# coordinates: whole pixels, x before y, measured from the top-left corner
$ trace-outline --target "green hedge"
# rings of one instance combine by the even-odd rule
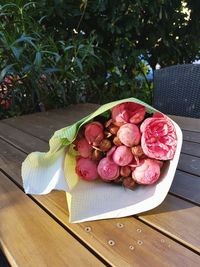
[[[151,104],[152,82],[146,79],[149,70],[146,64],[147,61],[154,70],[156,62],[163,66],[174,64],[191,62],[198,56],[200,37],[199,27],[200,23],[199,19],[200,5],[199,1],[188,1],[187,6],[183,7],[183,1],[171,0],[161,0],[157,1],[143,0],[132,1],[122,0],[96,0],[92,1],[44,0],[36,2],[17,0],[12,2],[6,1],[0,5],[0,60],[1,64],[0,81],[0,118],[32,112],[39,110],[62,107],[72,103],[85,102],[103,103],[114,100],[134,96]]]

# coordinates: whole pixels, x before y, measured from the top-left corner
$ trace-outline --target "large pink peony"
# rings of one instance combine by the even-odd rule
[[[75,169],[78,176],[83,179],[86,180],[90,181],[94,180],[98,177],[97,168],[97,164],[93,161],[87,158],[78,157],[76,164],[76,169]]]
[[[95,121],[93,122],[92,122],[86,125],[85,130],[85,137],[89,144],[96,146],[98,146],[100,142],[101,142],[104,137],[103,129],[103,125],[100,123]]]
[[[176,150],[177,142],[177,138],[175,128],[171,121],[165,116],[161,114],[157,113],[156,112],[152,118],[150,118],[146,119],[141,125],[140,129],[142,133],[141,141],[141,145],[144,152],[148,157],[160,160],[169,160],[173,158]]]
[[[112,112],[112,120],[114,124],[120,126],[124,124],[125,123],[132,123],[137,124],[141,122],[144,118],[146,112],[144,106],[136,103],[130,102],[126,102],[113,107]]]
[[[143,159],[139,166],[134,169],[132,173],[132,178],[139,184],[152,184],[156,182],[160,176],[160,167],[159,163],[155,160],[151,159],[145,159],[144,161]]]
[[[107,157],[102,159],[101,160],[98,165],[98,168],[97,168],[99,176],[104,180],[107,181],[111,181],[117,179],[119,175],[119,166],[110,159]]]
[[[127,124],[122,125],[119,129],[117,133],[117,136],[122,143],[127,146],[130,147],[134,146],[139,144],[141,136],[141,134],[137,125],[129,123],[125,123]]]

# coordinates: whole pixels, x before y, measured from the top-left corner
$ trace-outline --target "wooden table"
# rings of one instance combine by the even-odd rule
[[[148,212],[126,218],[105,220],[75,224],[69,224],[65,192],[55,191],[47,195],[39,196],[24,195],[20,171],[22,162],[29,152],[36,151],[48,151],[48,140],[55,130],[70,124],[93,111],[97,106],[90,104],[84,105],[71,106],[63,110],[52,111],[45,113],[39,113],[0,121],[0,240],[1,248],[11,265],[23,267],[31,266],[36,267],[50,266],[54,267],[71,266],[117,266],[121,267],[130,266],[174,266],[178,267],[187,266],[200,266],[200,188],[200,120],[177,117],[173,117],[183,129],[184,141],[177,171],[169,193],[163,203],[158,207]]]

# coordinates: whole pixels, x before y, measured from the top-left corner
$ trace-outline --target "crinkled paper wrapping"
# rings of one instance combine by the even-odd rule
[[[74,140],[80,127],[94,118],[99,115],[110,109],[116,105],[125,102],[135,102],[144,105],[148,113],[155,113],[157,110],[145,103],[135,98],[130,98],[113,102],[103,105],[91,114],[70,126],[56,131],[48,143],[50,148],[47,153],[35,152],[28,155],[22,165],[22,176],[25,192],[31,194],[46,194],[54,189],[66,191],[68,207],[70,216],[69,220],[74,223],[95,220],[111,218],[117,218],[137,214],[154,208],[160,204],[165,198],[172,183],[178,162],[182,144],[182,133],[180,127],[174,122],[178,139],[177,149],[174,158],[164,164],[159,181],[155,184],[146,186],[139,185],[133,190],[127,189],[122,186],[106,183],[100,180],[89,182],[79,179],[75,172],[75,153],[70,145]]]

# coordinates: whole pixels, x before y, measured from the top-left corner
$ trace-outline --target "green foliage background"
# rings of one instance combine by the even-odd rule
[[[0,118],[53,108],[62,107],[72,103],[85,102],[103,103],[118,99],[132,96],[151,103],[152,87],[152,82],[147,79],[148,69],[146,62],[154,69],[158,62],[162,67],[179,63],[188,63],[199,58],[200,36],[200,1],[190,0],[185,1],[171,0],[160,0],[156,1],[144,0],[129,1],[125,0],[95,0],[91,1],[43,0],[34,2],[21,0],[14,1],[1,1],[0,8],[0,79],[1,87],[6,86],[7,90],[0,94]],[[6,84],[4,78],[11,74],[14,78],[13,84]],[[6,108],[2,100],[12,99]],[[15,81],[15,77],[20,77],[20,83]]]

